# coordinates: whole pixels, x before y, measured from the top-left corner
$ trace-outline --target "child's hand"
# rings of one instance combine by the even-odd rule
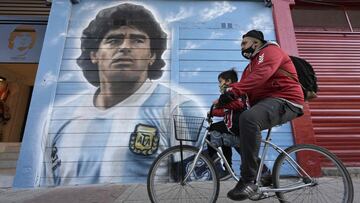
[[[227,91],[229,92],[225,92],[224,94],[221,94],[218,100],[218,104],[221,106],[223,106],[237,99],[238,97],[235,95],[236,94],[230,91]]]
[[[219,100],[217,99],[213,101],[213,104],[216,105],[219,103]]]

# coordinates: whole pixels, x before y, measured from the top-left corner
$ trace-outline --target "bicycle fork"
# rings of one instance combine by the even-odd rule
[[[180,173],[181,181],[181,185],[185,185],[186,182],[195,168],[197,162],[199,158],[201,152],[203,148],[203,146],[200,147],[199,150],[195,156],[195,157],[191,166],[190,170],[187,171],[186,168],[184,171],[183,169],[185,168],[183,160],[183,157],[182,144],[180,144],[181,158],[181,168]],[[185,174],[182,173],[185,172]]]
[[[201,154],[204,147],[204,145],[202,144],[199,148],[199,150],[195,156],[195,157],[191,166],[190,170],[187,173],[185,169],[185,172],[186,174],[183,174],[183,170],[182,169],[186,167],[184,167],[183,158],[182,141],[180,141],[180,145],[181,159],[181,167],[182,167],[180,171],[182,173],[180,174],[181,180],[181,185],[185,185],[186,182],[195,168],[195,167],[200,155]],[[202,141],[200,143],[204,143],[206,137],[207,136],[203,136]],[[207,134],[207,129],[205,132],[205,135]],[[185,175],[185,177],[183,176]]]

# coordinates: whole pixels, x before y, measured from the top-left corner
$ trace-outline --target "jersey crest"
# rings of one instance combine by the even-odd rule
[[[133,153],[146,156],[154,154],[157,151],[159,143],[159,136],[157,128],[154,126],[147,125],[143,124],[137,124],[134,131],[131,135],[129,142],[129,148]]]

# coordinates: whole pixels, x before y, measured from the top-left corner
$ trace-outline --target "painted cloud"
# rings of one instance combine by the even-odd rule
[[[234,12],[232,11],[236,10],[236,7],[227,2],[221,2],[223,3],[218,2],[214,2],[211,8],[206,8],[201,12],[201,16],[200,17],[202,21],[209,21],[223,15],[227,13]]]

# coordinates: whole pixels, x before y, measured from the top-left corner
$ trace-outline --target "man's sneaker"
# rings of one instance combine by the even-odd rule
[[[246,183],[241,179],[240,179],[236,186],[231,190],[227,193],[227,197],[232,200],[239,201],[241,201],[247,199],[252,196],[257,194],[258,187],[253,183],[251,182]]]

